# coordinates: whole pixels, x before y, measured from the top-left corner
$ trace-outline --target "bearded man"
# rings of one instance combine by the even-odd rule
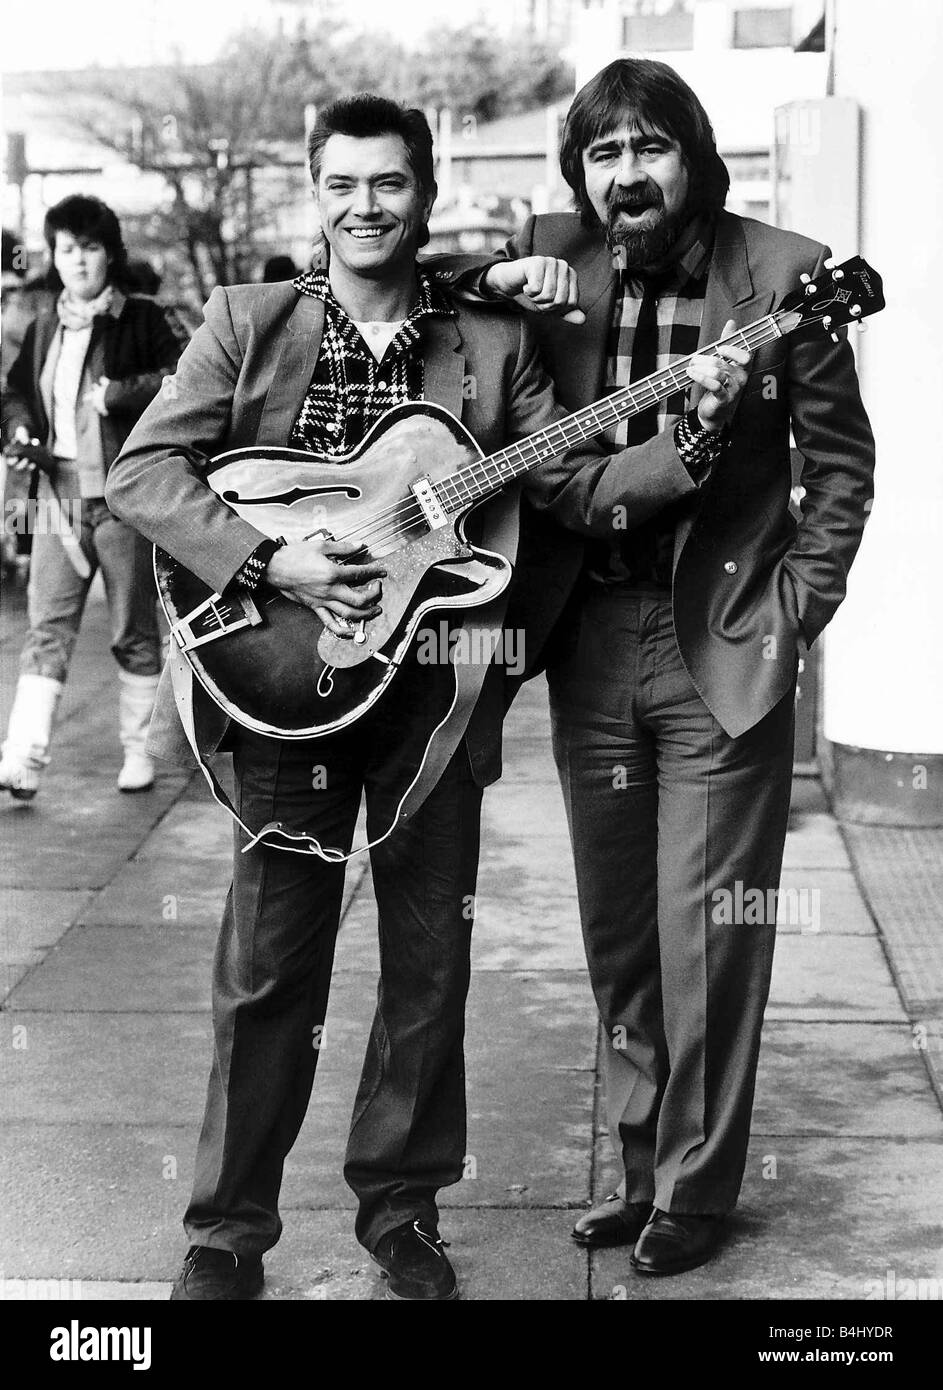
[[[777,340],[750,358],[728,346],[712,359],[698,356],[690,400],[681,392],[611,432],[609,449],[644,452],[672,435],[680,455],[710,470],[704,484],[637,527],[616,508],[601,524],[588,515],[566,525],[588,536],[583,569],[548,671],[554,746],[573,842],[581,919],[593,989],[608,1040],[606,1078],[610,1134],[625,1180],[605,1203],[579,1220],[572,1234],[584,1245],[635,1244],[630,1264],[641,1274],[669,1275],[698,1266],[715,1253],[744,1175],[761,1030],[773,959],[775,921],[733,923],[716,907],[732,894],[778,889],[790,797],[795,683],[800,646],[814,642],[841,602],[872,496],[873,442],[849,345],[816,329]],[[729,179],[701,101],[672,69],[657,61],[626,59],[610,63],[579,92],[566,119],[560,164],[579,211],[531,217],[496,264],[456,268],[456,288],[483,300],[514,300],[532,310],[543,358],[564,406],[576,410],[764,316],[804,273],[827,278],[827,246],[724,211]],[[791,517],[790,427],[804,462],[802,520]]]

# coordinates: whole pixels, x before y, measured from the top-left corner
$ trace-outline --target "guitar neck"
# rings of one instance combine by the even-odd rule
[[[644,411],[691,385],[686,369],[693,356],[710,354],[722,346],[735,346],[751,352],[791,331],[798,324],[790,322],[798,316],[788,311],[778,311],[760,319],[732,335],[700,348],[692,354],[568,416],[551,426],[488,457],[468,465],[436,484],[436,491],[447,511],[459,513],[470,504],[494,494],[538,465]]]

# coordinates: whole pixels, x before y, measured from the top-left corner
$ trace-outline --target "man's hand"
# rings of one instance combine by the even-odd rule
[[[490,266],[484,277],[484,285],[494,296],[512,299],[527,310],[561,316],[565,321],[580,324],[585,323],[585,314],[578,308],[578,287],[576,271],[565,260],[544,256],[533,256],[520,259],[500,262]]]
[[[104,400],[105,392],[110,382],[107,377],[102,376],[83,396],[83,400],[103,417],[109,414]]]
[[[378,616],[382,610],[378,604],[382,587],[380,582],[387,572],[380,562],[342,564],[344,557],[357,553],[363,547],[354,541],[338,541],[328,538],[315,538],[281,547],[273,555],[266,569],[265,581],[284,592],[287,597],[312,609],[335,635],[350,637],[353,631],[341,619],[353,624]]]
[[[16,427],[12,440],[4,447],[4,454],[13,470],[21,472],[34,465],[50,477],[54,475],[57,467],[55,457],[50,451],[40,444],[39,440],[31,437],[25,426],[20,425]]]
[[[718,433],[733,417],[739,398],[748,379],[752,353],[727,344],[712,355],[695,355],[688,364],[687,373],[691,380],[705,388],[697,407],[700,424],[711,433]],[[736,322],[728,320],[720,337],[726,337],[736,332]]]

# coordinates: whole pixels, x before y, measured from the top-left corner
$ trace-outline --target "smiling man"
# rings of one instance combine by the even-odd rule
[[[239,815],[233,871],[214,967],[214,1058],[186,1228],[191,1245],[171,1297],[182,1301],[252,1298],[263,1285],[262,1256],[281,1234],[278,1200],[283,1165],[306,1113],[323,1031],[344,883],[344,864],[285,849],[245,833],[274,820],[348,850],[364,791],[380,932],[380,989],[348,1141],[344,1175],[357,1196],[356,1235],[388,1277],[389,1297],[417,1301],[455,1298],[458,1283],[438,1232],[437,1190],[461,1178],[465,1151],[464,1028],[482,787],[499,776],[505,673],[488,659],[498,648],[519,655],[518,643],[501,643],[506,597],[456,623],[478,661],[428,661],[415,649],[380,702],[349,728],[317,740],[279,740],[231,723],[197,686],[180,698],[198,756],[231,750]],[[315,267],[290,283],[216,289],[171,386],[145,414],[108,479],[112,508],[214,589],[274,587],[315,610],[336,633],[381,610],[382,563],[342,563],[359,546],[315,538],[279,547],[226,507],[204,481],[205,456],[249,445],[289,445],[341,463],[389,408],[408,401],[430,400],[453,411],[487,453],[552,424],[561,414],[524,321],[457,304],[416,262],[435,195],[431,134],[422,113],[367,94],[323,109],[309,139],[309,155],[326,246]],[[636,460],[586,446],[545,467],[533,488],[569,524],[620,505],[637,521],[697,486],[669,443]],[[542,578],[526,560],[518,569],[517,623],[531,656],[555,618],[578,560],[578,542],[563,540]],[[511,488],[474,517],[475,539],[514,560],[517,546],[518,494]],[[150,742],[155,755],[185,762],[189,752],[165,672]],[[402,797],[419,769],[423,780],[404,819]]]

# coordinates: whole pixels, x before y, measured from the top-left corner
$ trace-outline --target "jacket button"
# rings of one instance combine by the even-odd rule
[[[725,562],[723,567],[725,572],[730,575],[736,574],[739,568],[737,563],[731,560]]]

